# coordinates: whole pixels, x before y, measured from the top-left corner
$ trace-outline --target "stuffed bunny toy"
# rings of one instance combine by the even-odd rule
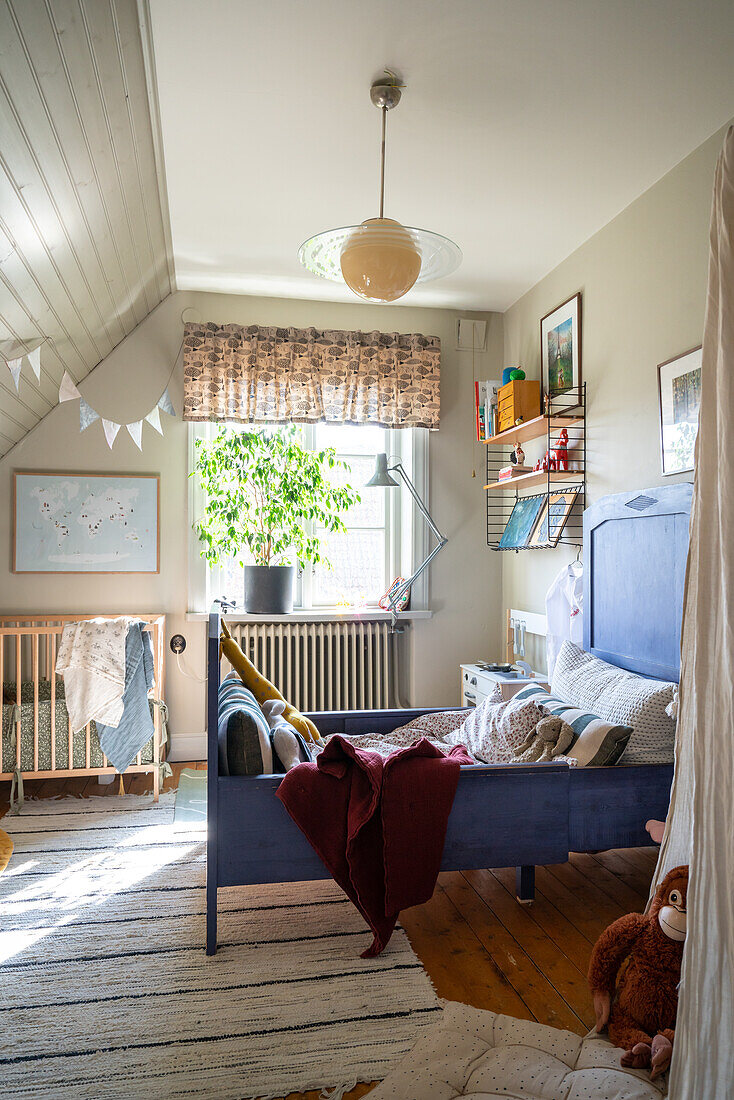
[[[564,754],[573,743],[575,739],[575,734],[571,726],[559,717],[551,715],[542,719],[521,745],[514,750],[515,762],[548,762]]]

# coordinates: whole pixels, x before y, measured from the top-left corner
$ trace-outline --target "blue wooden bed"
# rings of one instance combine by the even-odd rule
[[[534,866],[567,861],[569,853],[639,846],[651,843],[643,825],[648,818],[666,818],[673,765],[618,765],[614,767],[570,768],[563,764],[463,766],[446,833],[442,870],[516,866],[517,895],[522,902],[534,898]],[[692,486],[683,484],[605,497],[584,512],[585,574],[585,649],[614,664],[641,674],[678,682],[679,644]],[[282,775],[219,776],[217,707],[220,676],[219,642],[222,618],[217,604],[208,621],[208,799],[206,952],[217,951],[217,889],[230,886],[330,878],[330,874],[275,795]],[[424,709],[312,713],[321,733],[388,732],[430,710]]]

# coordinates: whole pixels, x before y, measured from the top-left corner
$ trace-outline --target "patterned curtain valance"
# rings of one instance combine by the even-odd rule
[[[439,428],[440,338],[413,334],[341,331],[269,327],[186,323],[184,338],[184,419],[192,421],[230,421],[252,423],[317,422],[371,423],[392,428],[411,427]]]

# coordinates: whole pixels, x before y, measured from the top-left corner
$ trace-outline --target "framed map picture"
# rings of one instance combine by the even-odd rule
[[[14,473],[14,512],[13,571],[17,573],[159,573],[159,475],[121,475],[45,473],[32,471]]]
[[[699,347],[658,365],[658,381],[660,412],[662,473],[666,475],[692,471],[694,467],[694,452],[697,433],[701,391],[702,349]]]
[[[551,399],[566,392],[579,389],[581,382],[581,294],[577,293],[541,319],[541,355],[543,387]]]
[[[533,547],[555,547],[558,542],[577,497],[579,490],[574,488],[550,493],[541,511],[538,522],[533,532],[529,545]]]

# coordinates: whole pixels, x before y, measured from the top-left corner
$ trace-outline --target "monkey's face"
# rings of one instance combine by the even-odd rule
[[[656,895],[657,907],[657,918],[660,929],[670,939],[679,942],[685,940],[687,927],[687,901],[688,867],[677,868],[670,872],[663,881]]]

